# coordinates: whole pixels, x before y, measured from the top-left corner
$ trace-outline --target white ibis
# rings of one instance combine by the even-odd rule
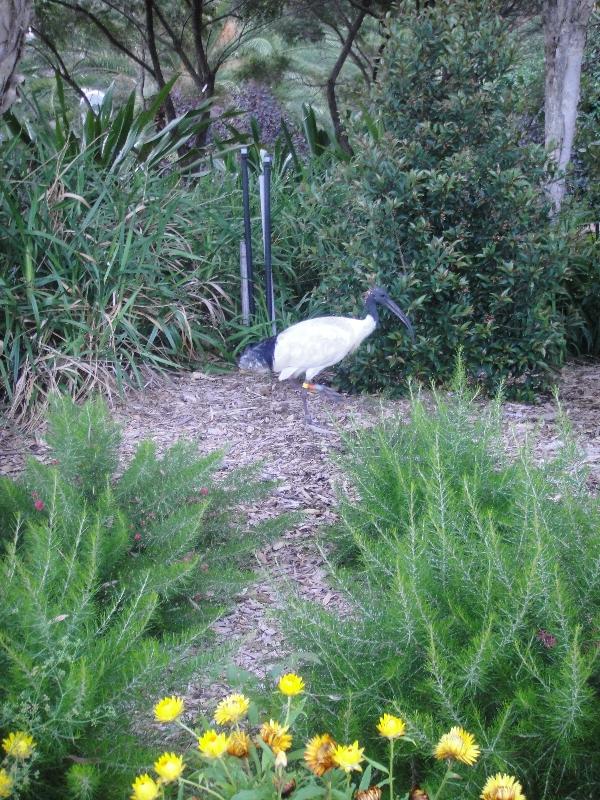
[[[319,373],[340,361],[359,347],[363,340],[375,330],[379,321],[377,306],[382,304],[402,321],[414,341],[414,331],[410,320],[382,288],[375,287],[365,295],[365,305],[366,315],[364,319],[336,316],[325,316],[306,320],[293,325],[275,336],[248,347],[242,355],[239,363],[240,369],[261,372],[271,371],[279,375],[279,381],[304,377],[303,389],[309,392],[323,392],[330,396],[339,397],[337,393],[327,387],[311,382]],[[306,420],[311,422],[305,391],[302,395]]]

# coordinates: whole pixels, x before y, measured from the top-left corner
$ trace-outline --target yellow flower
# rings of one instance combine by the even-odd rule
[[[434,751],[434,757],[440,760],[453,759],[468,765],[473,765],[480,754],[480,748],[475,742],[473,736],[460,727],[456,726],[451,728],[450,732],[443,735],[440,739]]]
[[[481,796],[481,800],[526,800],[525,796],[522,792],[522,786],[514,777],[506,774],[497,773],[495,776],[489,778],[484,786]]]
[[[240,731],[234,731],[230,736],[228,749],[227,750],[228,754],[240,758],[246,757],[248,755],[250,746],[250,739],[247,733]]]
[[[377,729],[381,736],[390,739],[390,740],[398,738],[405,734],[406,726],[405,722],[401,718],[385,713],[381,717],[377,726]]]
[[[216,708],[214,718],[218,725],[234,724],[246,716],[249,706],[249,699],[242,694],[231,694],[219,702]]]
[[[175,721],[184,711],[184,702],[182,698],[175,696],[165,697],[154,706],[155,719],[159,722],[166,723]]]
[[[11,795],[14,783],[13,780],[5,769],[1,768],[0,771],[0,798],[7,798]]]
[[[2,747],[8,756],[18,759],[26,759],[30,757],[36,745],[33,739],[34,738],[21,730],[16,732],[11,732],[6,738],[2,740]]]
[[[360,763],[363,759],[364,748],[359,748],[358,741],[356,741],[351,745],[338,745],[334,748],[333,755],[333,761],[339,768],[348,773],[354,770],[358,771],[362,771]]]
[[[211,759],[221,758],[226,753],[230,743],[230,739],[225,733],[217,733],[215,730],[211,729],[204,733],[198,742],[199,749],[204,756]]]
[[[289,750],[292,742],[292,738],[288,731],[288,727],[284,727],[279,723],[271,719],[268,723],[264,723],[261,728],[260,735],[264,742],[269,745],[275,754]]]
[[[288,673],[281,677],[278,684],[278,688],[281,693],[287,696],[294,696],[304,692],[304,682],[301,677],[293,673]]]
[[[154,800],[159,796],[160,788],[158,784],[147,774],[139,775],[132,785],[133,792],[130,796],[131,800]]]
[[[185,767],[182,757],[175,754],[166,752],[158,758],[154,765],[154,769],[163,783],[168,783],[178,780],[182,773]]]
[[[336,765],[333,759],[333,754],[336,743],[330,735],[326,733],[314,737],[307,743],[304,755],[304,760],[307,766],[315,775],[319,777]]]

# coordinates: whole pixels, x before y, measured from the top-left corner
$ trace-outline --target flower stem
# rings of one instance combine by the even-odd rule
[[[442,790],[448,780],[451,773],[452,769],[451,763],[449,763],[447,770],[442,780],[438,789],[433,798],[433,800],[438,800]]]
[[[389,772],[389,792],[390,800],[394,800],[393,783],[393,770],[394,748],[394,740],[392,737],[390,740],[390,749]]]
[[[292,699],[290,695],[287,698],[287,706],[285,719],[284,723],[284,727],[287,727],[289,723],[289,719],[291,708],[291,703]]]
[[[189,733],[196,739],[198,739],[198,734],[184,723],[180,720],[178,719],[176,722],[182,729]]]
[[[225,800],[223,796],[215,791],[205,786],[200,783],[195,783],[192,781],[180,777],[178,781],[184,784],[189,785],[196,789],[200,789],[200,790],[212,795],[220,800]]]

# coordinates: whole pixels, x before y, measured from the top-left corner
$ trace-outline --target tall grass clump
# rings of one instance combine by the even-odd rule
[[[327,537],[336,579],[350,606],[344,617],[317,606],[298,603],[290,614],[290,631],[295,644],[313,666],[309,679],[318,699],[314,712],[323,728],[351,741],[368,728],[367,720],[390,707],[408,721],[409,732],[419,748],[416,758],[397,748],[406,781],[417,781],[431,769],[433,748],[442,729],[460,725],[473,733],[481,746],[484,766],[476,765],[452,797],[477,798],[477,788],[492,771],[521,775],[527,798],[595,798],[600,790],[600,765],[596,757],[600,730],[600,666],[598,655],[600,608],[600,509],[597,499],[589,496],[576,452],[563,435],[563,449],[547,463],[538,463],[528,444],[507,453],[500,425],[500,406],[485,407],[476,401],[461,378],[450,395],[412,396],[409,421],[396,419],[348,439],[343,465],[348,487],[339,504],[340,523]]]
[[[219,325],[233,312],[231,296],[238,272],[237,261],[228,256],[238,248],[230,190],[211,174],[190,170],[195,158],[190,144],[203,123],[198,109],[156,133],[152,110],[136,111],[132,98],[117,111],[109,94],[97,116],[90,112],[79,127],[59,101],[51,125],[46,109],[21,120],[9,116],[6,133],[0,141],[0,235],[5,243],[0,256],[0,393],[10,402],[9,413],[17,419],[56,387],[82,398],[96,387],[121,385],[129,381],[143,383],[145,370],[192,364],[224,349]]]
[[[214,480],[222,459],[218,453],[202,456],[191,443],[178,442],[159,457],[153,443],[143,441],[118,479],[114,477],[120,433],[101,401],[91,401],[80,408],[68,401],[57,403],[50,417],[48,439],[55,457],[48,466],[31,459],[19,481],[0,479],[0,673],[0,735],[23,730],[37,742],[23,796],[55,798],[91,796],[124,797],[130,771],[148,767],[153,719],[140,709],[148,707],[157,693],[184,690],[190,679],[220,664],[208,626],[248,579],[252,551],[258,543],[279,530],[282,520],[248,528],[238,506],[264,496],[270,485],[257,481],[251,469],[234,470],[225,479]],[[98,787],[99,794],[84,794],[86,780]]]

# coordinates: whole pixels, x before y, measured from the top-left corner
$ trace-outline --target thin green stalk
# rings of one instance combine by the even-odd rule
[[[212,795],[220,800],[225,800],[224,796],[213,790],[199,783],[198,784],[186,779],[179,777],[180,784],[181,783],[188,785],[196,789],[200,789],[200,790]]]
[[[389,788],[390,800],[394,800],[393,783],[393,769],[394,747],[394,738],[390,738],[390,746],[389,769]]]
[[[443,788],[447,782],[452,772],[452,766],[450,762],[449,765],[437,791],[432,800],[438,800]]]

